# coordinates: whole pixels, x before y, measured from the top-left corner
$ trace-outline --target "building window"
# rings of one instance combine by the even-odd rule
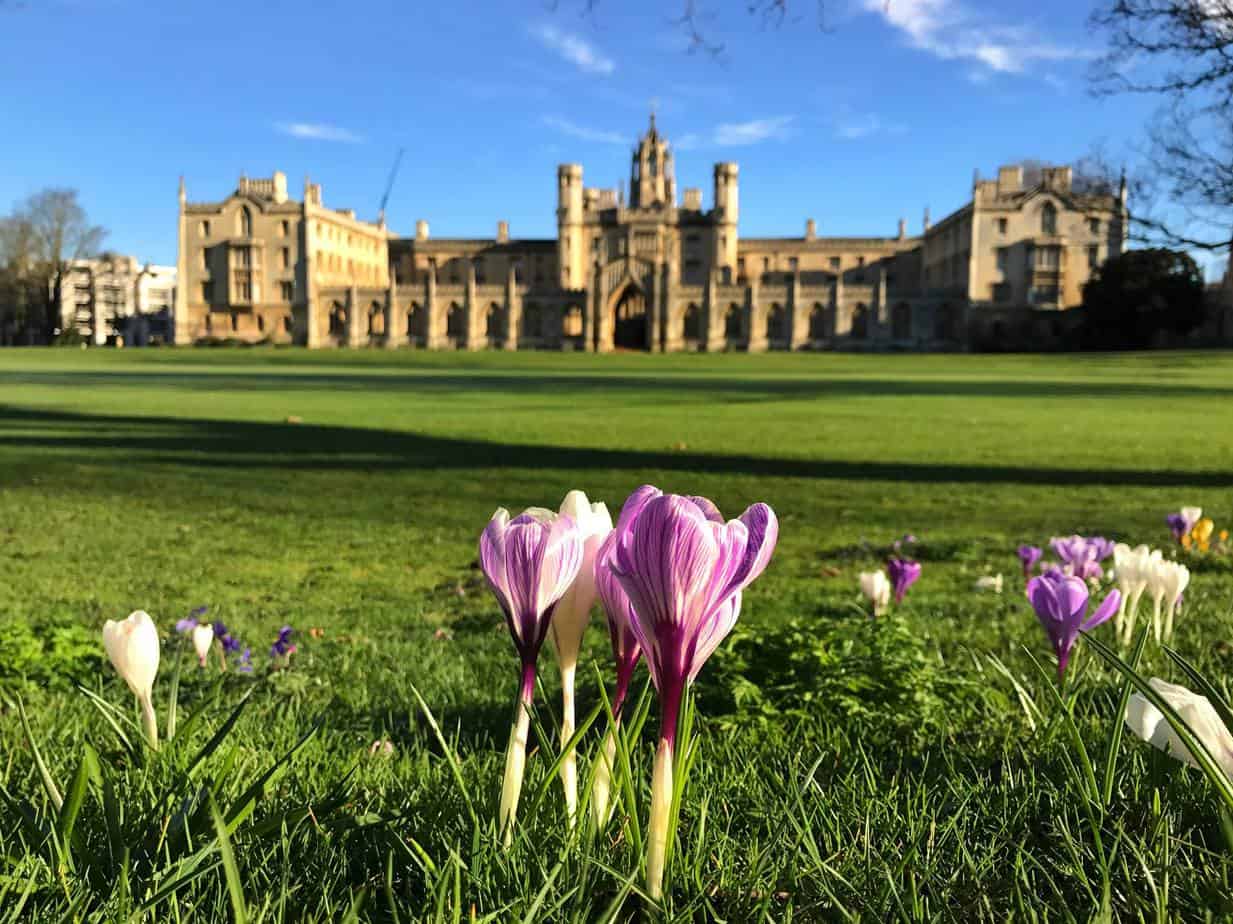
[[[1000,235],[1006,235],[1008,228],[1008,220],[1005,218],[997,218],[997,230]]]
[[[205,329],[207,334],[212,332],[213,326],[212,318],[208,313],[205,318]]]
[[[239,234],[243,237],[251,237],[252,233],[252,218],[251,211],[246,207],[242,207],[239,213]]]
[[[1094,269],[1098,267],[1100,263],[1099,258],[1099,248],[1096,246],[1089,246],[1087,250],[1088,268]]]
[[[829,265],[832,270],[838,270],[841,266],[841,257],[831,257],[829,261]]]
[[[239,313],[234,311],[230,315],[230,324],[232,332],[237,332],[239,327]]]
[[[290,249],[285,247],[281,249],[280,256],[280,265],[282,269],[287,269],[290,265]]]
[[[210,238],[211,230],[210,220],[203,220],[200,224],[200,232],[202,237]]]
[[[1011,287],[1008,283],[998,283],[993,286],[993,298],[996,303],[1005,303],[1010,301],[1012,292]]]
[[[599,253],[600,237],[593,237],[591,244],[592,244],[591,249],[592,253]]]
[[[257,327],[259,332],[264,332],[265,328],[265,323],[263,315],[257,314],[256,319]]]
[[[997,269],[1002,272],[1006,272],[1009,260],[1009,247],[998,247],[996,250],[996,261]]]
[[[1056,235],[1057,231],[1057,211],[1055,206],[1051,202],[1047,202],[1042,206],[1041,213],[1041,228],[1043,234],[1050,235]]]
[[[1088,225],[1090,233],[1099,235],[1101,228],[1100,218],[1088,218]]]
[[[248,248],[242,248],[244,247],[236,249],[236,261],[238,266],[245,267],[250,267],[250,253]]]
[[[280,222],[279,233],[281,237],[287,237],[289,233],[289,221],[284,220]]]
[[[294,288],[294,283],[287,281],[280,282],[281,297],[283,301],[291,302],[293,298]]]
[[[1060,267],[1060,247],[1051,246],[1040,248],[1040,264],[1042,268],[1054,270]]]
[[[213,301],[213,285],[211,281],[206,281],[201,284],[201,295],[202,301],[208,304]]]
[[[765,272],[770,270],[771,266],[771,259],[768,257],[763,257],[763,271]]]
[[[798,270],[799,266],[799,261],[797,257],[789,257],[789,267],[790,271],[794,272]]]

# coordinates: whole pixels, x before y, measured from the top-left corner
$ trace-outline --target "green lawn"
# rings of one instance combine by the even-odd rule
[[[416,920],[637,920],[637,825],[616,823],[597,841],[570,838],[545,748],[530,758],[518,844],[503,854],[491,830],[517,674],[515,652],[476,565],[476,539],[495,507],[554,506],[575,486],[614,509],[639,483],[713,498],[729,517],[762,500],[779,513],[782,539],[768,573],[746,592],[741,625],[703,672],[698,691],[702,750],[685,803],[669,897],[674,920],[756,920],[1089,918],[1107,893],[1115,917],[1126,920],[1233,916],[1233,871],[1214,793],[1200,775],[1135,741],[1122,741],[1109,806],[1086,810],[1061,709],[1027,651],[1051,672],[1046,641],[1022,594],[1015,545],[1079,531],[1168,547],[1165,513],[1199,504],[1223,527],[1233,521],[1233,355],[1206,353],[1038,357],[795,355],[670,356],[379,352],[8,350],[0,358],[0,784],[0,919],[224,920],[238,901],[260,920]],[[180,718],[201,705],[200,719],[154,759],[135,760],[75,682],[127,711],[132,698],[80,631],[142,607],[166,630],[200,604],[252,644],[259,669],[251,676],[183,671]],[[1197,562],[1175,646],[1223,685],[1233,663],[1228,559]],[[14,705],[20,694],[52,776],[67,789],[87,741],[98,751],[105,785],[85,774],[71,866],[37,832],[52,817]],[[893,538],[916,534],[925,571],[903,608],[876,624],[857,612],[856,573],[877,566]],[[1077,727],[1102,778],[1121,689],[1115,675],[1082,650],[1072,671]],[[318,721],[321,727],[231,830],[232,892],[208,808],[210,792],[225,816],[244,790]],[[588,635],[582,713],[599,703],[597,675],[611,683],[606,632],[597,616]],[[284,622],[302,631],[291,670],[267,675],[265,651]],[[544,651],[539,719],[548,735],[560,704],[551,651]],[[638,811],[645,817],[655,717],[633,757]],[[187,763],[250,689],[251,697],[222,745],[188,774]],[[156,695],[162,721],[170,695],[174,647],[167,647]],[[974,594],[975,578],[1000,571],[1008,578],[1003,596]],[[1163,653],[1149,643],[1145,670],[1178,680]],[[387,736],[393,757],[369,757],[369,744]],[[441,727],[443,747],[412,692],[416,689]]]

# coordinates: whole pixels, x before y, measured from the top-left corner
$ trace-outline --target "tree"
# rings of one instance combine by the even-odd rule
[[[1127,251],[1107,261],[1084,287],[1083,306],[1085,313],[1083,340],[1086,347],[1107,349],[1148,348],[1163,333],[1185,334],[1199,326],[1204,318],[1204,285],[1201,270],[1187,252],[1155,248]]]
[[[1108,33],[1109,50],[1093,67],[1094,88],[1101,94],[1132,93],[1161,96],[1164,104],[1148,129],[1148,178],[1140,178],[1136,192],[1137,205],[1130,218],[1142,233],[1170,246],[1222,251],[1233,246],[1233,0],[1106,0],[1092,15],[1093,26]],[[1182,208],[1185,218],[1155,215],[1143,203],[1162,195]]]
[[[79,203],[76,190],[64,188],[48,188],[32,195],[7,218],[0,221],[0,266],[8,282],[8,312],[11,324],[16,323],[26,330],[34,329],[42,340],[51,341],[60,323],[60,298],[65,272],[72,261],[96,253],[106,235],[106,230],[89,223],[86,213]]]

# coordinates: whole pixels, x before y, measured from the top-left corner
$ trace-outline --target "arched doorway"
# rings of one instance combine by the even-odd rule
[[[613,344],[616,349],[637,350],[647,350],[649,346],[646,301],[642,291],[630,282],[619,295],[615,303],[613,313],[614,322]]]
[[[786,308],[778,303],[773,303],[766,317],[766,335],[769,348],[774,349],[784,349],[788,348],[789,334]]]
[[[331,306],[328,321],[328,330],[329,336],[335,339],[340,344],[346,341],[347,329],[347,309],[341,302],[335,301]]]
[[[858,303],[853,312],[851,320],[850,333],[851,338],[857,340],[863,340],[867,338],[869,333],[869,312],[867,306],[863,303]]]
[[[815,302],[812,308],[809,319],[809,339],[814,342],[823,341],[829,337],[829,326],[826,308],[819,302]]]
[[[691,303],[686,307],[682,322],[682,336],[687,345],[694,346],[702,339],[701,308],[695,303]]]
[[[910,339],[912,335],[912,315],[910,306],[905,302],[899,302],[892,311],[892,338],[901,341]]]
[[[742,328],[743,312],[743,307],[736,303],[731,303],[726,311],[724,319],[724,326],[725,348],[730,350],[742,348],[744,339]]]

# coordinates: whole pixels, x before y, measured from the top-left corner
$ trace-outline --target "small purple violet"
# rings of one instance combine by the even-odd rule
[[[909,587],[918,580],[923,568],[919,562],[898,558],[894,558],[887,561],[887,572],[893,588],[895,603],[900,605]]]
[[[1080,632],[1087,632],[1108,620],[1119,608],[1122,594],[1116,589],[1111,590],[1093,614],[1085,620],[1090,592],[1084,580],[1077,576],[1063,574],[1054,568],[1045,574],[1032,578],[1027,584],[1027,597],[1052,644],[1057,657],[1059,682],[1063,679],[1075,642]]]
[[[277,638],[271,646],[270,651],[270,657],[273,659],[281,657],[289,659],[289,656],[297,650],[297,646],[290,640],[294,630],[288,625],[284,625],[279,631]]]

